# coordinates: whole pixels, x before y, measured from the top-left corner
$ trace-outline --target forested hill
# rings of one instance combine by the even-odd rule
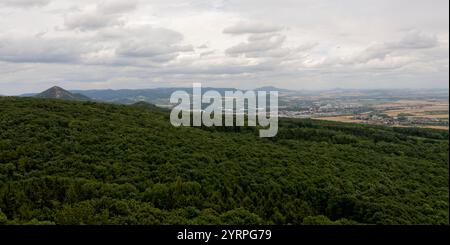
[[[57,99],[71,100],[82,101],[88,101],[91,99],[90,98],[81,94],[76,93],[72,93],[57,86],[54,86],[34,96],[38,98]]]
[[[282,119],[278,136],[274,138],[259,138],[257,130],[252,128],[177,128],[170,125],[168,113],[142,103],[134,106],[28,98],[0,97],[0,223],[7,224],[355,224],[448,224],[448,131],[380,127],[306,120]]]

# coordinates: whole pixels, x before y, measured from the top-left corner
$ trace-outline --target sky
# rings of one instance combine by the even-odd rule
[[[196,81],[207,87],[232,87],[246,89],[268,86],[300,90],[343,88],[362,89],[421,88],[449,88],[449,1],[443,0],[194,0],[0,0],[0,94],[9,95],[41,91],[55,85],[68,89],[129,89],[190,86]]]

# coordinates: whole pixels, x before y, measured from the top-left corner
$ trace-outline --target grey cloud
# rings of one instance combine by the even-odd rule
[[[248,40],[249,42],[258,41],[270,40],[271,38],[275,38],[280,36],[280,34],[278,33],[260,33],[256,34],[252,34],[248,36]]]
[[[86,31],[99,29],[107,27],[121,25],[125,23],[121,18],[127,13],[135,10],[137,6],[137,1],[109,1],[100,3],[96,5],[96,8],[92,10],[88,9],[69,14],[65,16],[64,21],[66,28],[71,29],[78,29],[82,31]]]
[[[115,52],[118,56],[134,58],[148,58],[156,62],[166,62],[174,59],[184,52],[191,52],[195,49],[190,45],[182,45],[183,37],[181,33],[165,28],[153,28],[150,26],[144,26],[137,28],[115,28],[98,33],[105,40],[111,40],[119,41],[119,44],[116,49]]]
[[[116,51],[118,55],[124,56],[135,57],[155,57],[168,54],[176,54],[174,53],[193,51],[193,49],[191,45],[183,46],[174,45],[163,43],[153,43],[147,40],[143,41],[131,41],[123,42]]]
[[[11,7],[22,8],[41,7],[48,5],[51,1],[52,0],[0,0],[0,5],[2,5]]]
[[[386,44],[375,44],[371,46],[362,51],[362,52],[352,60],[350,60],[352,64],[353,63],[364,63],[374,59],[384,59],[388,54],[392,52],[392,50],[388,48],[387,48]]]
[[[236,35],[239,34],[244,34],[267,33],[276,32],[282,30],[282,28],[278,26],[273,25],[264,23],[252,22],[246,21],[248,22],[240,22],[228,27],[223,30],[223,33]]]
[[[199,49],[207,49],[209,47],[206,43],[201,45],[200,45],[195,48]]]
[[[248,37],[247,42],[241,43],[227,49],[226,54],[233,57],[244,56],[247,58],[259,58],[270,59],[264,62],[271,62],[273,65],[292,60],[293,59],[300,59],[303,53],[308,51],[315,47],[318,43],[305,43],[295,47],[284,47],[286,36],[276,33],[263,34],[253,34]]]
[[[44,34],[24,37],[4,37],[0,36],[0,60],[12,62],[23,63],[29,62],[36,63],[71,63],[97,65],[112,65],[116,66],[120,65],[133,66],[152,66],[165,63],[175,59],[182,53],[195,51],[191,45],[183,44],[183,35],[175,31],[163,28],[153,28],[150,26],[147,25],[133,28],[118,27],[112,28],[97,32],[93,35],[72,38],[68,37],[60,38],[52,37],[48,37]]]
[[[98,11],[105,14],[116,14],[125,13],[133,11],[137,8],[138,4],[139,3],[135,0],[129,0],[125,1],[121,0],[112,0],[114,1],[109,1],[100,3],[98,6]]]
[[[79,40],[76,40],[68,38],[52,38],[30,37],[25,38],[0,38],[0,60],[19,63],[26,62],[55,63],[65,63],[77,61],[82,53],[84,52],[85,46],[80,44]]]
[[[215,53],[217,51],[213,50],[208,51],[202,52],[199,54],[201,58],[202,57],[203,57],[211,55]]]
[[[169,68],[156,72],[159,74],[188,75],[231,75],[248,74],[262,72],[266,72],[276,70],[272,65],[261,63],[263,64],[249,65],[240,65],[226,64],[210,65],[199,67],[177,67]]]
[[[423,33],[419,31],[415,30],[404,34],[400,40],[396,41],[379,43],[373,44],[368,47],[354,56],[347,59],[342,59],[338,62],[344,64],[353,64],[366,63],[373,60],[383,60],[388,57],[393,57],[401,55],[405,52],[409,55],[417,54],[420,50],[425,49],[429,49],[437,47],[439,43],[436,36]]]
[[[122,23],[115,15],[99,15],[95,12],[83,12],[81,13],[76,13],[66,16],[65,21],[65,26],[69,29],[78,29],[82,31],[93,30],[109,26],[118,25]]]
[[[318,44],[318,42],[307,42],[305,43],[304,43],[296,47],[294,50],[300,52],[309,50],[315,48]]]
[[[263,52],[277,48],[281,47],[281,46],[285,40],[285,36],[281,35],[273,35],[271,36],[267,36],[264,38],[252,36],[248,37],[248,42],[238,44],[232,47],[227,49],[226,52],[229,55],[243,55],[251,53],[259,52]]]
[[[275,58],[284,58],[290,55],[292,51],[291,49],[285,48],[277,48],[279,49],[274,49],[268,50],[265,52],[252,52],[246,53],[246,57],[251,58],[262,58],[266,57]]]
[[[131,27],[120,27],[108,28],[101,30],[97,31],[97,36],[103,40],[112,41],[138,40],[142,40],[151,43],[177,43],[183,41],[183,35],[179,32],[170,29],[164,28],[155,28],[149,25],[141,25],[143,26]]]
[[[409,32],[405,35],[403,37],[400,41],[392,43],[387,43],[386,45],[387,47],[395,49],[395,48],[402,49],[423,49],[436,47],[438,45],[438,41],[436,36],[434,35],[429,35],[419,31],[415,30]]]

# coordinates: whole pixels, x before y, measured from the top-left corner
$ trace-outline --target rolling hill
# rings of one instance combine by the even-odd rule
[[[448,224],[448,132],[428,129],[382,127],[310,120],[281,119],[279,133],[275,138],[258,138],[258,128],[223,127],[209,128],[173,127],[169,122],[169,113],[158,108],[144,103],[129,106],[100,103],[30,98],[0,97],[0,223],[9,224]]]

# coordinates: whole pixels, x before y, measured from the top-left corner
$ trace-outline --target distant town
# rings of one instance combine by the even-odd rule
[[[396,90],[334,90],[300,95],[297,93],[284,93],[279,97],[282,101],[280,104],[279,113],[280,117],[303,118],[310,118],[335,121],[404,127],[422,127],[448,130],[449,114],[449,108],[448,91],[428,90],[408,90],[404,91]]]

